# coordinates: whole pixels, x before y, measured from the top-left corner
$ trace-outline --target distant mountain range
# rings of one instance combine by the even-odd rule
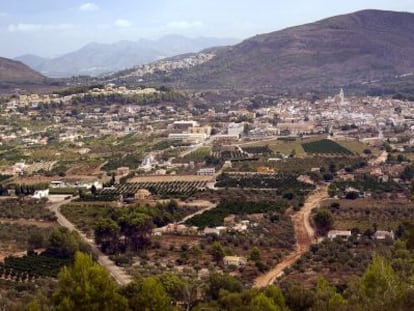
[[[150,63],[165,58],[185,53],[198,52],[209,47],[228,45],[238,42],[238,40],[234,39],[204,38],[206,37],[195,38],[191,38],[175,35],[169,35],[156,40],[150,40],[142,39],[138,41],[121,41],[111,44],[91,43],[78,50],[52,59],[44,58],[34,55],[23,55],[14,59],[24,63],[39,72],[48,77],[60,78],[81,75],[90,75],[95,76],[105,73],[109,73],[121,70],[135,66]]]
[[[198,38],[190,39],[178,36],[168,36],[156,41],[142,40],[135,42],[124,41],[113,44],[90,44],[75,52],[48,61],[35,56],[27,56],[19,58],[47,76],[67,76],[85,74],[112,73],[104,78],[100,77],[97,81],[134,85],[144,84],[165,85],[179,89],[202,90],[221,90],[230,93],[237,91],[266,94],[288,93],[292,94],[337,92],[339,88],[361,92],[382,91],[388,94],[398,91],[414,94],[414,13],[409,13],[373,10],[363,10],[355,13],[333,17],[316,22],[253,37],[233,46],[213,47],[228,44],[230,40]],[[0,84],[4,81],[42,81],[44,77],[17,62],[1,58],[0,67]],[[198,53],[188,53],[189,52],[202,50]],[[49,84],[58,82],[47,80]]]
[[[395,77],[411,76],[414,71],[414,14],[374,10],[363,10],[355,13],[333,17],[309,24],[253,37],[233,46],[209,50],[214,56],[204,62],[194,64],[189,68],[179,68],[141,77],[146,82],[168,83],[172,86],[188,89],[213,89],[246,90],[265,93],[274,92],[294,92],[325,91],[342,87],[362,87]],[[134,80],[134,73],[128,77]],[[129,79],[124,74],[121,79]]]

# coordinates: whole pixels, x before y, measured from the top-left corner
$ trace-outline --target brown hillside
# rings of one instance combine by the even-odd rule
[[[294,91],[318,90],[364,84],[370,81],[383,79],[403,74],[414,72],[414,14],[372,10],[367,10],[351,14],[334,17],[309,24],[253,37],[235,46],[218,50],[215,58],[208,62],[185,71],[172,73],[169,78],[175,86],[197,89],[232,89]]]
[[[0,58],[0,83],[26,84],[37,84],[45,82],[45,77],[39,73],[33,70],[29,67],[18,61],[11,60],[6,58]]]

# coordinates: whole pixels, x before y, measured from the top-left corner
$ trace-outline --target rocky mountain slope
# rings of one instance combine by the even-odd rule
[[[366,10],[350,14],[325,19],[317,22],[253,37],[233,46],[216,50],[213,57],[209,60],[191,68],[174,70],[167,74],[148,76],[143,80],[156,82],[161,80],[177,87],[195,89],[238,89],[267,92],[301,92],[317,90],[325,90],[333,88],[363,86],[384,79],[414,73],[414,14],[388,11]]]

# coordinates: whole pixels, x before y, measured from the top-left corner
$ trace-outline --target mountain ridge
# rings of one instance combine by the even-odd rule
[[[23,55],[16,58],[15,59],[23,62],[36,70],[49,77],[59,78],[80,75],[90,75],[94,76],[109,73],[152,62],[161,59],[185,53],[196,52],[215,45],[224,45],[236,42],[236,39],[225,39],[201,37],[197,38],[189,38],[177,35],[167,35],[157,40],[141,39],[137,41],[124,40],[112,43],[102,43],[92,42],[75,51],[51,59],[47,59],[34,55]]]
[[[161,77],[148,76],[146,80],[150,82],[168,81],[171,86],[188,89],[245,89],[253,91],[298,92],[345,87],[349,85],[358,85],[399,75],[414,71],[414,13],[373,10],[364,10],[349,14],[339,15],[303,25],[291,27],[277,31],[255,36],[235,45],[217,50],[213,58],[192,68],[169,73]]]

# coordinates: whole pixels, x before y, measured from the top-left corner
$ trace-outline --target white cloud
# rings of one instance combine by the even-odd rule
[[[167,27],[177,29],[187,29],[198,28],[203,26],[203,22],[201,21],[174,21],[167,24]]]
[[[8,16],[8,14],[4,12],[0,12],[0,17],[4,17]]]
[[[97,4],[90,2],[89,2],[82,4],[79,8],[80,11],[88,12],[93,11],[97,11],[99,9],[98,5],[95,5]]]
[[[132,22],[128,20],[124,19],[117,19],[114,24],[115,26],[123,28],[131,27],[132,26]]]
[[[8,31],[13,32],[32,32],[49,31],[64,30],[73,29],[75,25],[69,24],[30,24],[21,23],[17,24],[10,24],[8,27]]]

